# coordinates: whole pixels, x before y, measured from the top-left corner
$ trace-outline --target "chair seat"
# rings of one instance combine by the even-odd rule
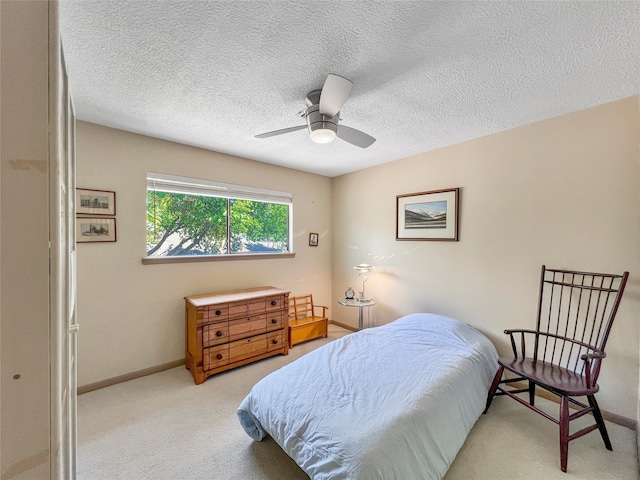
[[[499,357],[498,363],[504,367],[517,375],[525,377],[533,382],[562,395],[576,396],[589,395],[596,393],[599,389],[597,383],[594,388],[589,388],[585,377],[568,369],[542,361],[534,361],[532,358],[516,359],[512,357]]]

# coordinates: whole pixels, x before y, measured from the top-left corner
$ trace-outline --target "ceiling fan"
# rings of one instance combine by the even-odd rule
[[[307,124],[277,130],[256,135],[255,138],[265,138],[288,133],[308,128],[311,140],[317,143],[331,143],[336,136],[349,143],[365,149],[374,143],[376,139],[359,130],[339,124],[339,113],[350,93],[353,84],[349,79],[329,73],[321,90],[315,90],[308,93],[306,97],[307,108],[301,112],[301,116],[306,119]]]

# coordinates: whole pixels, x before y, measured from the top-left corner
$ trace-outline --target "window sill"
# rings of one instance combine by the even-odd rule
[[[240,260],[253,260],[268,259],[295,258],[295,253],[262,253],[260,254],[234,254],[212,255],[177,256],[171,257],[142,257],[142,263],[146,265],[155,264],[190,263],[201,262],[229,261]]]

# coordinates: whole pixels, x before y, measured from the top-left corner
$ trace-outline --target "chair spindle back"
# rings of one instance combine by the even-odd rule
[[[541,275],[539,304],[534,351],[534,358],[566,368],[582,375],[586,366],[580,356],[587,353],[603,352],[626,284],[628,273],[622,275],[594,273],[552,269],[547,269],[543,264]],[[593,381],[597,380],[599,368],[595,370]],[[552,335],[539,335],[544,333]]]

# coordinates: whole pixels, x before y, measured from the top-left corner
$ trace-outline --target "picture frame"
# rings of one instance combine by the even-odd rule
[[[396,240],[433,241],[458,241],[459,219],[459,187],[439,190],[406,194],[396,196]]]
[[[309,246],[318,246],[319,238],[319,234],[317,233],[310,233],[309,236]]]
[[[76,243],[116,242],[116,218],[89,217],[76,217]]]
[[[115,216],[116,214],[115,191],[98,190],[81,188],[76,188],[76,213],[94,216],[100,215],[109,216]]]

